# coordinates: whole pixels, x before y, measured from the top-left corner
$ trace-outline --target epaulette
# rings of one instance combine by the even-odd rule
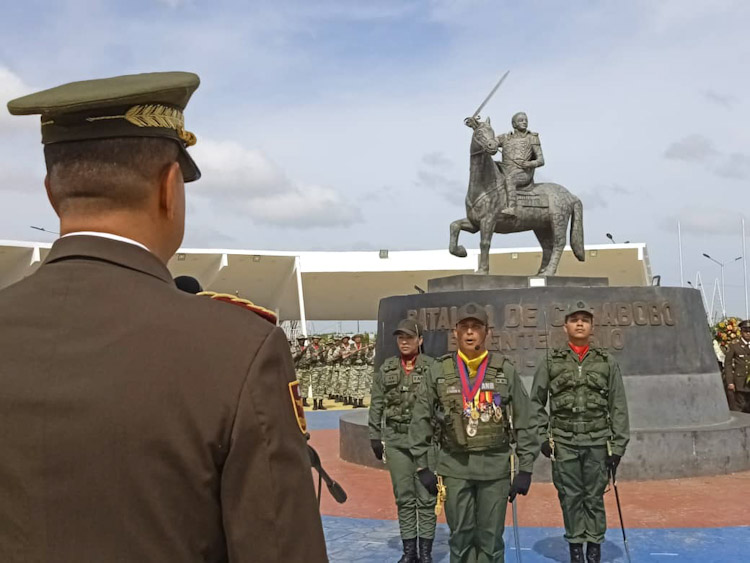
[[[589,349],[591,350],[589,351],[595,352],[601,356],[605,359],[607,359],[610,355],[608,350],[604,348],[598,347],[593,347]]]
[[[502,353],[498,352],[490,352],[489,356],[490,356],[489,366],[498,369],[502,368],[503,364],[508,360]]]
[[[449,353],[445,354],[434,359],[436,360],[440,362],[441,362],[447,359],[452,358],[454,354],[452,353]]]
[[[206,296],[217,301],[221,301],[242,307],[247,310],[251,311],[273,324],[276,325],[277,321],[277,317],[274,312],[245,299],[236,296],[208,291],[206,291],[196,294],[199,296]]]
[[[553,349],[550,355],[555,358],[561,358],[566,356],[567,355],[567,351],[565,349],[561,349],[557,348],[559,349]]]
[[[384,361],[381,367],[386,370],[391,370],[399,368],[399,358],[396,356],[391,356]]]

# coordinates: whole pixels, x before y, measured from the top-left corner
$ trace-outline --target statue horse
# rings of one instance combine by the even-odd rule
[[[544,276],[555,275],[566,243],[566,229],[571,217],[570,244],[574,254],[579,261],[585,261],[583,234],[583,210],[581,200],[561,185],[552,183],[533,184],[517,190],[518,201],[515,216],[503,214],[499,211],[506,207],[506,197],[504,187],[504,176],[499,164],[492,159],[492,155],[498,152],[498,144],[489,118],[483,122],[479,121],[473,133],[470,146],[470,173],[468,190],[466,198],[466,218],[451,222],[449,251],[456,256],[467,257],[466,249],[458,241],[460,230],[472,233],[480,232],[480,255],[478,273],[489,274],[489,252],[493,233],[509,233],[533,230],[542,248],[542,261],[537,275]]]

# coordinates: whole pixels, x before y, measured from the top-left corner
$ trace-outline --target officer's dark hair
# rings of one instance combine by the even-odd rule
[[[59,212],[98,212],[119,209],[136,209],[147,200],[166,166],[178,160],[178,144],[170,139],[147,137],[124,137],[119,138],[62,142],[45,145],[44,152],[47,171],[50,182],[50,197]]]

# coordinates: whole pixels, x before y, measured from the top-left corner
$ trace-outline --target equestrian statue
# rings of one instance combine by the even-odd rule
[[[480,119],[479,112],[506,77],[506,73],[473,116],[466,119],[464,123],[473,130],[470,147],[470,175],[466,201],[466,217],[451,223],[449,252],[460,257],[468,256],[466,250],[458,241],[460,230],[472,233],[480,232],[480,255],[478,273],[489,274],[489,252],[493,233],[509,233],[533,230],[542,248],[542,261],[537,276],[555,276],[566,242],[566,229],[570,222],[570,245],[578,261],[585,261],[583,234],[583,210],[581,200],[561,185],[552,183],[534,183],[534,170],[545,163],[538,134],[528,131],[528,118],[522,111],[512,117],[513,131],[496,137],[489,116],[484,122]],[[492,156],[502,149],[502,162],[493,161]]]

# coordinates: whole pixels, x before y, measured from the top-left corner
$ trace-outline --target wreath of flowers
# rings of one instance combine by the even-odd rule
[[[734,317],[730,317],[715,324],[712,328],[714,338],[725,351],[730,343],[740,337],[740,332],[739,325],[741,319]]]

